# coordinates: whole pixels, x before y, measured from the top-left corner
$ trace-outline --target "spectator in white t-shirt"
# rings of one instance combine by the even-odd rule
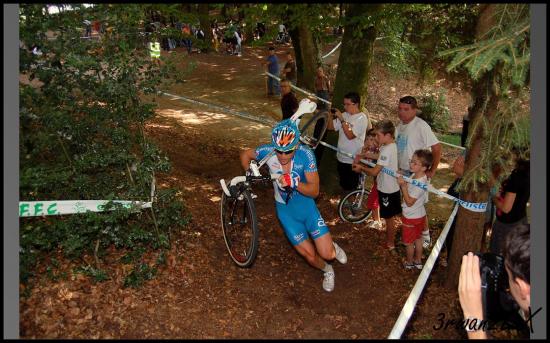
[[[343,103],[346,112],[342,113],[339,110],[334,108],[329,111],[329,115],[327,129],[337,131],[339,135],[337,148],[342,151],[353,155],[364,143],[367,129],[369,125],[369,120],[366,114],[359,110],[360,102],[360,97],[358,93],[354,92],[345,94]],[[357,187],[359,180],[359,174],[352,170],[353,158],[337,152],[337,167],[340,185],[344,191],[349,191],[353,190]]]
[[[395,142],[395,125],[389,120],[383,120],[376,123],[374,128],[376,135],[376,139],[380,145],[380,150],[378,156],[372,156],[377,158],[376,166],[372,168],[362,164],[359,165],[359,169],[368,174],[376,177],[376,181],[379,200],[380,212],[380,217],[386,220],[386,247],[391,254],[396,255],[395,246],[395,237],[397,225],[397,218],[402,212],[400,187],[396,178],[383,172],[382,169],[386,168],[393,171],[397,171],[397,148]]]
[[[411,96],[406,96],[399,99],[398,110],[398,114],[400,121],[397,127],[397,134],[396,141],[398,152],[398,161],[399,173],[405,176],[410,176],[411,172],[409,168],[409,163],[415,151],[421,149],[431,149],[433,160],[432,166],[425,173],[428,179],[431,179],[434,175],[441,158],[441,145],[428,124],[422,119],[417,117],[417,110],[418,106],[415,98]],[[431,242],[428,225],[428,220],[426,220],[426,226],[424,231],[422,232],[424,248],[428,248]]]
[[[423,245],[422,232],[425,228],[426,214],[425,204],[427,201],[427,191],[415,185],[406,182],[400,174],[398,180],[401,190],[403,198],[402,207],[402,240],[406,248],[406,261],[404,265],[404,269],[422,269],[422,261]],[[427,183],[427,178],[424,172],[431,167],[433,157],[431,151],[427,149],[424,149],[415,151],[409,164],[412,172],[411,178],[423,183]]]

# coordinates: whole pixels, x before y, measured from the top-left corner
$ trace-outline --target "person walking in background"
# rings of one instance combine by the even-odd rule
[[[323,67],[319,66],[317,69],[315,83],[315,92],[316,96],[325,100],[329,101],[329,95],[331,92],[331,86],[329,78],[325,75]],[[322,101],[318,100],[317,103],[317,110],[328,110],[328,104]]]
[[[275,54],[275,47],[269,47],[269,54],[265,61],[262,62],[262,64],[267,65],[268,72],[273,75],[278,76],[279,74],[279,65],[277,56]],[[272,77],[268,75],[267,82],[267,89],[268,87],[267,94],[269,96],[274,96],[272,95],[279,96],[280,94],[279,81]]]
[[[282,119],[286,119],[291,117],[295,113],[299,106],[299,103],[295,95],[291,89],[291,82],[286,79],[282,79],[280,83],[281,95],[282,93],[281,103]]]
[[[296,64],[290,51],[289,50],[286,54],[287,58],[287,62],[286,62],[281,74],[281,76],[295,84],[297,83],[297,79]]]
[[[234,54],[240,57],[241,55],[242,57],[242,35],[240,31],[240,28],[237,28],[234,33],[235,41],[236,43],[235,48],[235,52]]]
[[[369,121],[368,116],[359,110],[360,102],[360,97],[358,93],[354,92],[350,92],[345,95],[343,101],[345,112],[341,113],[338,109],[334,108],[329,112],[327,129],[331,130],[338,131],[338,141],[337,148],[340,150],[349,154],[353,154],[363,146]],[[352,170],[353,158],[347,156],[339,152],[337,154],[337,168],[339,176],[339,183],[344,192],[348,192],[355,189],[359,181],[359,174]]]
[[[183,24],[182,29],[182,33],[183,35],[182,44],[185,48],[186,47],[188,54],[190,55],[192,51],[191,29],[189,24]]]
[[[319,65],[317,72],[315,82],[315,92],[318,97],[329,101],[329,97],[331,92],[331,86],[329,78],[325,75],[323,67]],[[324,123],[321,119],[316,124],[314,131],[314,137],[319,140],[324,140],[326,136],[326,131],[322,137],[319,137]],[[317,161],[319,167],[322,157],[325,147],[319,144],[315,150],[315,154]],[[317,100],[317,111],[325,111],[328,109],[328,105],[325,101]]]

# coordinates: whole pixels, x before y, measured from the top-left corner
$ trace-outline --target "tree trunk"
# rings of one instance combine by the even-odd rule
[[[358,93],[361,97],[360,109],[366,100],[367,92],[368,80],[373,57],[373,47],[377,32],[375,27],[366,27],[358,23],[349,23],[344,26],[344,32],[338,64],[338,68],[333,91],[332,106],[343,110],[343,98],[346,93],[354,91]],[[320,164],[319,173],[325,190],[329,193],[334,193],[339,192],[338,179],[336,171],[336,153],[324,153]],[[358,3],[349,5],[345,12],[348,21],[353,21],[353,17],[360,17],[368,15],[373,15],[383,8],[383,4],[362,4]],[[337,146],[337,134],[334,132],[329,132],[326,137],[326,141],[333,146]]]
[[[423,20],[419,20],[418,24],[414,29],[415,34],[411,36],[410,42],[418,47],[419,55],[416,65],[419,75],[417,82],[417,86],[422,86],[427,82],[434,82],[433,66],[438,38],[432,28],[431,24]],[[405,35],[402,39],[406,39]]]
[[[308,90],[314,93],[314,85],[316,74],[316,69],[320,62],[319,57],[318,46],[315,42],[312,32],[306,24],[300,24],[299,25],[290,29],[289,34],[291,37],[295,55],[297,75],[297,86]]]
[[[346,93],[354,91],[358,93],[361,97],[361,107],[365,103],[367,92],[368,80],[373,57],[373,47],[377,32],[376,28],[372,26],[365,27],[358,23],[345,24],[337,71],[332,102],[335,107],[342,108],[343,97]],[[359,4],[351,4],[346,12],[350,14],[349,19],[353,21],[353,17],[361,17],[367,15],[372,15],[384,6],[380,4]]]
[[[212,45],[212,33],[210,27],[209,7],[209,3],[201,2],[198,6],[198,14],[201,28],[205,36],[204,40],[206,45],[205,46],[206,52],[211,51]]]
[[[465,175],[476,168],[483,154],[483,145],[486,138],[481,125],[473,132],[472,128],[476,128],[476,122],[482,119],[482,117],[492,118],[497,111],[498,101],[494,87],[495,77],[500,69],[496,67],[475,82],[471,92],[474,102],[472,107],[469,111],[470,121],[470,130],[469,134],[472,138],[464,166]],[[450,252],[449,264],[445,286],[451,289],[457,289],[462,257],[468,251],[479,252],[481,247],[485,214],[471,211],[460,208],[457,214],[456,227],[453,238],[453,245]],[[476,29],[476,38],[481,38],[483,34],[491,29],[493,25],[493,16],[496,4],[485,5],[481,10]],[[478,192],[463,191],[459,194],[461,199],[471,202],[487,202],[489,190],[487,183],[477,183]]]

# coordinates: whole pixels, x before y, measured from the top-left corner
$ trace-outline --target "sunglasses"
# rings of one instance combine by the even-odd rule
[[[284,151],[275,150],[276,153],[286,155],[291,154],[296,150],[292,149],[294,150]]]

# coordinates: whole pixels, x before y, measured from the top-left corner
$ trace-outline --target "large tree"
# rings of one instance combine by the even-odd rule
[[[445,52],[441,55],[455,55],[447,70],[461,66],[465,67],[473,81],[472,93],[473,103],[469,110],[471,124],[467,142],[468,151],[465,161],[465,174],[459,187],[461,199],[471,202],[486,202],[489,194],[489,178],[495,169],[503,170],[501,179],[511,167],[509,163],[512,147],[520,148],[528,154],[529,148],[529,115],[523,106],[528,95],[529,45],[529,6],[521,4],[490,4],[482,6],[476,28],[476,43]],[[456,229],[454,235],[447,280],[447,286],[453,288],[457,286],[462,254],[468,251],[480,251],[483,233],[483,227],[485,215],[460,208],[457,215]]]
[[[334,106],[340,106],[343,101],[343,97],[347,92],[355,91],[361,95],[362,105],[364,104],[368,91],[368,81],[374,53],[374,44],[377,34],[376,24],[369,18],[376,17],[383,8],[383,4],[364,4],[358,3],[348,5],[346,9],[346,13],[343,37],[335,82],[332,102]]]
[[[332,107],[342,108],[343,98],[346,93],[354,91],[361,95],[360,109],[365,103],[368,92],[368,81],[374,53],[374,44],[377,34],[376,21],[371,18],[378,18],[384,5],[380,4],[364,4],[359,3],[348,5],[345,10],[344,31],[333,93],[332,102]],[[334,170],[336,170],[336,159],[335,154],[323,154],[320,172],[323,182],[323,186],[330,191],[335,191],[336,177]],[[337,133],[329,132],[326,139],[331,145],[336,145]]]

